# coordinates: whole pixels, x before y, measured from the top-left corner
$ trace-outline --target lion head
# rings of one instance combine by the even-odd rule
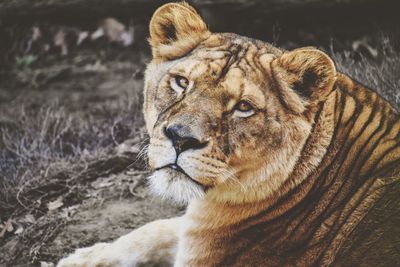
[[[314,48],[303,48],[288,52],[277,48],[268,43],[229,33],[211,33],[197,12],[190,6],[184,3],[169,3],[156,10],[150,23],[150,42],[154,59],[149,63],[145,77],[145,100],[143,109],[150,140],[148,151],[149,165],[154,172],[149,178],[151,187],[156,193],[180,202],[186,202],[197,198],[210,197],[222,201],[240,202],[264,198],[278,191],[288,178],[294,167],[300,159],[303,146],[310,135],[318,105],[325,100],[333,88],[336,77],[335,67],[331,59],[324,53]]]

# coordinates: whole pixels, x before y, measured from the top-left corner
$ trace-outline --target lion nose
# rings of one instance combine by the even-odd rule
[[[172,142],[177,154],[178,155],[183,152],[190,149],[199,149],[204,148],[207,144],[207,142],[202,142],[198,139],[194,137],[194,136],[188,128],[180,124],[175,124],[164,128],[164,132],[165,134]]]

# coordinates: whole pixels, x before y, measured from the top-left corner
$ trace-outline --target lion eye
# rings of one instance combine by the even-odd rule
[[[238,116],[239,117],[248,117],[254,114],[255,112],[253,106],[248,102],[244,100],[240,100],[236,105],[234,109],[234,115]]]
[[[185,90],[189,86],[189,82],[187,78],[180,76],[176,76],[175,79],[176,84],[182,89]]]
[[[177,75],[170,78],[170,85],[173,90],[179,94],[181,94],[191,86],[189,80],[183,76]]]
[[[235,109],[242,112],[247,112],[252,110],[253,108],[250,103],[246,102],[248,101],[241,100],[243,101],[238,102],[236,105]]]

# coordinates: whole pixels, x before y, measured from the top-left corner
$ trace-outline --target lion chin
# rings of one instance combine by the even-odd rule
[[[205,187],[195,181],[182,172],[178,170],[169,167],[165,167],[155,171],[149,178],[149,182],[150,190],[159,196],[163,198],[177,203],[178,204],[185,205],[194,200],[197,200],[203,198],[205,194]]]

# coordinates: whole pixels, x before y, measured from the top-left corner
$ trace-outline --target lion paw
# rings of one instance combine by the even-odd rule
[[[98,243],[91,247],[78,249],[72,254],[65,258],[60,261],[57,265],[57,267],[117,267],[121,267],[121,262],[113,256],[113,254],[108,248],[109,244],[105,243]]]

